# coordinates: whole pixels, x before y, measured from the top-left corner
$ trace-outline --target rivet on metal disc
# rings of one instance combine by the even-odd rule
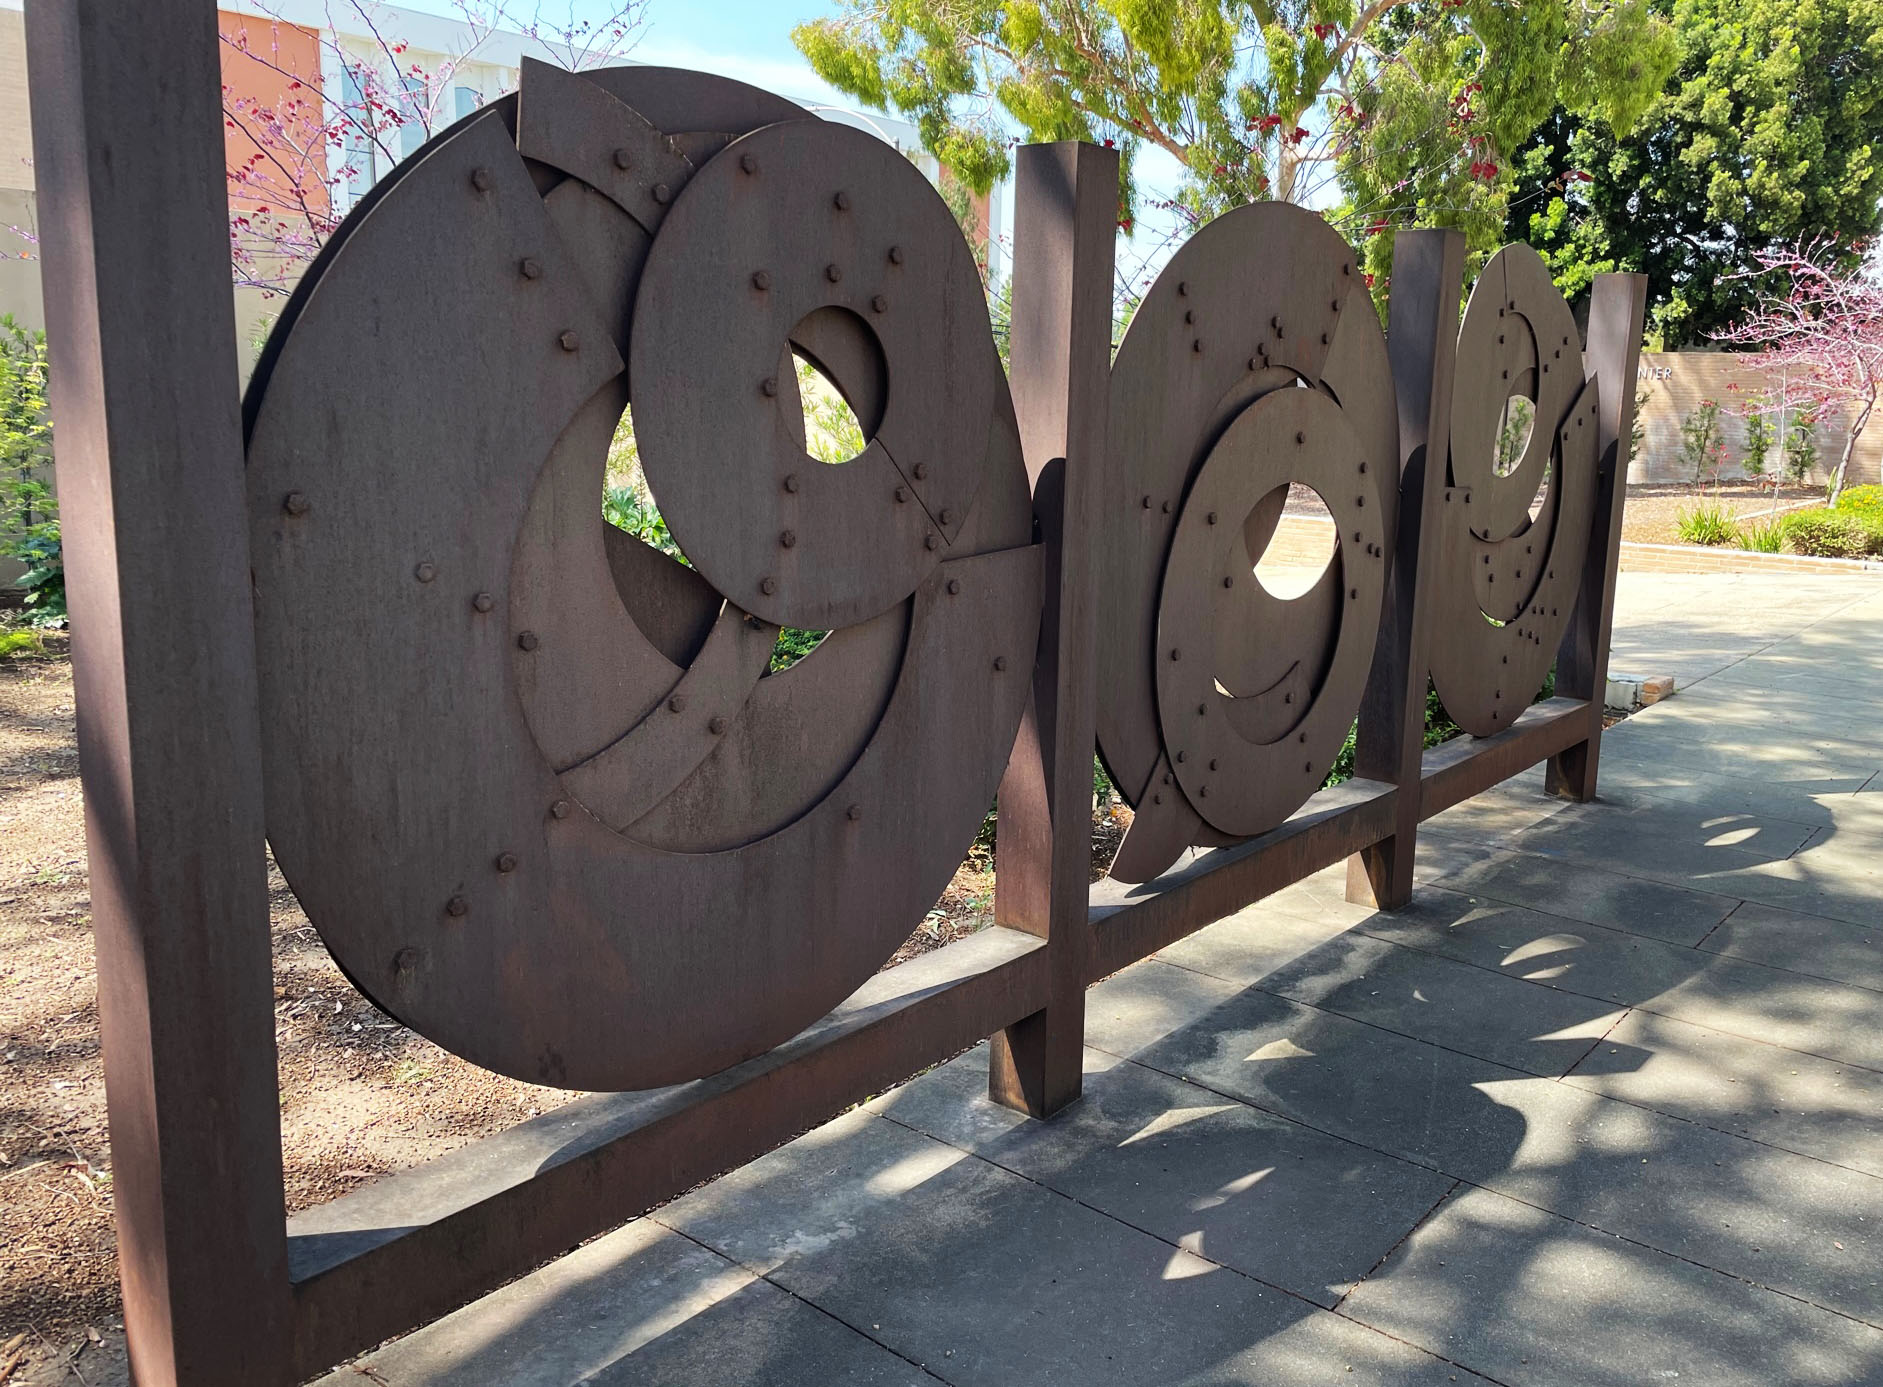
[[[1356,496],[1356,507],[1360,508],[1364,508],[1366,501],[1365,494]]]
[[[1481,556],[1483,564],[1488,566],[1491,561],[1491,555],[1485,554]]]
[[[469,913],[470,903],[466,896],[459,894],[449,898],[445,906],[446,914],[453,917],[462,917]]]
[[[491,593],[485,592],[477,592],[472,599],[472,605],[474,610],[480,613],[488,613],[494,609],[494,599]]]
[[[1548,374],[1550,367],[1548,362],[1543,363],[1541,368],[1543,373]]]
[[[847,807],[846,814],[846,818],[852,822],[860,820],[863,812],[861,806],[853,803]]]
[[[752,275],[751,282],[755,288],[762,291],[767,290],[771,287],[771,277],[768,271],[762,269],[757,271]]]
[[[1323,345],[1327,345],[1329,342],[1329,334],[1322,332],[1320,340]]]
[[[1204,348],[1200,338],[1193,340],[1193,353],[1200,354]]]
[[[1501,689],[1494,692],[1494,698],[1501,699]]]
[[[935,533],[931,532],[926,535],[924,540],[925,548],[932,551],[938,547],[939,543],[939,538]]]
[[[750,176],[758,171],[758,162],[752,153],[746,152],[741,155],[739,163],[742,171]]]
[[[889,249],[888,254],[888,258],[891,263],[899,265],[903,263],[904,259],[904,253],[902,249],[899,245],[892,245]]]
[[[654,185],[652,192],[653,199],[657,204],[664,205],[671,201],[672,194],[668,185],[663,183]]]
[[[475,190],[482,192],[488,191],[492,184],[492,180],[489,170],[479,166],[472,171],[470,178],[471,183]]]
[[[797,537],[794,531],[787,529],[780,534],[780,542],[781,546],[787,549],[795,547],[797,541]]]
[[[1186,310],[1184,316],[1184,322],[1187,324],[1194,324],[1195,318],[1194,310]]]
[[[1261,369],[1262,365],[1258,357],[1251,357],[1248,362],[1248,369],[1253,372]]]
[[[846,191],[838,191],[833,198],[833,204],[836,209],[841,211],[850,209],[851,199]]]
[[[1282,320],[1278,315],[1271,317],[1271,326],[1278,334],[1281,330],[1283,325]]]
[[[767,576],[761,580],[760,586],[761,592],[767,595],[771,595],[775,593],[778,585],[775,577]]]
[[[1152,497],[1147,494],[1142,497],[1141,504],[1143,508],[1148,510],[1152,507],[1153,501]]]
[[[1207,513],[1206,519],[1208,524],[1213,525],[1218,524],[1218,515],[1216,511],[1212,511]]]
[[[1502,658],[1502,664],[1508,664],[1508,655],[1504,655]]]
[[[833,283],[840,282],[843,272],[841,267],[833,262],[826,266],[825,273],[827,280]]]
[[[1161,793],[1155,793],[1153,796],[1153,804],[1162,804],[1162,797]]]
[[[1181,296],[1187,296],[1189,292],[1187,281],[1179,281],[1177,288],[1177,293]]]
[[[1497,339],[1497,340],[1500,345],[1504,344],[1506,340],[1505,335],[1500,334]]]
[[[496,870],[500,873],[507,874],[516,871],[518,866],[518,857],[513,853],[505,852],[498,855],[495,861]]]
[[[1223,588],[1231,588],[1233,585],[1233,576],[1225,576],[1223,579]]]
[[[938,516],[940,523],[944,526],[948,526],[954,524],[956,519],[955,513],[950,508],[943,508]]]
[[[1509,379],[1509,373],[1508,369],[1502,370],[1502,379]]]
[[[558,337],[558,343],[565,352],[576,352],[581,344],[578,334],[571,330],[566,330]]]
[[[1197,710],[1198,716],[1206,716],[1208,707],[1207,703],[1199,703]]]
[[[922,480],[926,478],[928,474],[927,464],[918,462],[913,466],[912,473],[916,480]]]
[[[889,305],[886,296],[878,294],[871,298],[871,307],[874,312],[880,314],[885,313]]]
[[[525,630],[520,633],[517,638],[517,643],[520,648],[527,652],[536,650],[540,644],[538,636],[533,631]]]
[[[632,167],[632,152],[624,147],[613,150],[613,161],[617,169],[625,171]]]
[[[1514,299],[1508,302],[1508,307],[1513,311],[1517,310],[1519,304]]]
[[[783,480],[783,486],[785,491],[789,493],[794,493],[798,492],[800,484],[796,474],[787,474]]]
[[[566,819],[572,810],[568,800],[556,800],[550,807],[550,812],[553,817],[559,819]]]
[[[392,962],[395,973],[404,973],[411,972],[416,966],[420,957],[419,950],[410,946],[399,949],[395,954]]]
[[[687,702],[686,695],[676,694],[669,698],[667,705],[670,712],[677,714],[683,712]]]
[[[1286,691],[1284,694],[1284,704],[1292,704],[1293,700],[1293,696],[1292,691]]]
[[[1356,530],[1353,535],[1354,542],[1361,542],[1363,538],[1363,532]]]
[[[1257,351],[1258,355],[1265,358],[1268,353],[1266,343],[1258,342],[1257,347]]]
[[[1162,783],[1167,786],[1172,783],[1172,778],[1169,773],[1165,773],[1162,778]]]
[[[1004,672],[1007,667],[1007,661],[1005,656],[996,656],[993,662],[993,669],[997,672]]]
[[[1357,599],[1359,594],[1357,588],[1350,589],[1350,599]]]
[[[1204,785],[1199,787],[1198,793],[1200,798],[1207,798],[1209,790],[1208,785]]]
[[[1295,436],[1295,442],[1299,445],[1305,445],[1305,432],[1298,431]]]
[[[524,278],[531,280],[539,279],[542,274],[542,267],[540,261],[532,257],[525,257],[519,263],[519,271]]]
[[[1173,662],[1181,660],[1181,652],[1179,648],[1172,648],[1169,657]]]
[[[1299,743],[1305,744],[1307,740],[1307,734],[1304,732],[1299,735]]]
[[[709,720],[708,731],[714,735],[722,735],[726,730],[728,725],[726,717],[716,716]]]
[[[429,583],[435,580],[437,573],[436,566],[429,562],[421,562],[414,568],[414,576],[419,583]]]
[[[762,380],[760,387],[761,393],[768,398],[777,396],[778,390],[778,380],[774,377],[768,377]]]
[[[1346,276],[1351,276],[1353,267],[1350,263],[1344,263],[1342,267],[1342,273]]]
[[[1330,302],[1330,310],[1338,313],[1342,307],[1342,300],[1335,299]]]
[[[311,507],[311,503],[308,497],[302,492],[294,491],[286,494],[283,501],[283,509],[287,514],[295,516],[305,515]]]
[[[951,578],[946,582],[946,590],[949,595],[958,595],[961,590],[961,584],[960,580]]]
[[[1166,514],[1170,513],[1172,507],[1170,500],[1166,500],[1161,503],[1161,509],[1162,513]]]
[[[909,492],[907,488],[903,486],[897,486],[894,491],[894,499],[899,503],[906,503],[909,498]]]
[[[1213,772],[1218,769],[1218,761],[1214,758],[1209,761],[1209,769]]]
[[[1313,769],[1313,765],[1310,761],[1309,763],[1304,763],[1304,773],[1312,773]]]
[[[1176,755],[1176,761],[1180,764],[1187,762],[1187,751],[1179,750]]]

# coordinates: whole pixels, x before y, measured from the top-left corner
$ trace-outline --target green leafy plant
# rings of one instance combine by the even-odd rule
[[[1816,557],[1859,558],[1883,553],[1883,523],[1864,515],[1820,507],[1790,513],[1779,520],[1784,548],[1789,552]]]
[[[56,497],[51,487],[52,433],[46,394],[47,358],[45,333],[20,326],[10,316],[0,315],[0,554],[25,564],[21,581],[30,622],[43,626],[62,625],[67,615],[61,532]]]
[[[1747,477],[1761,478],[1766,472],[1766,458],[1776,440],[1776,428],[1763,400],[1748,401],[1744,418],[1742,470]]]
[[[1736,524],[1732,512],[1724,506],[1703,501],[1688,509],[1681,510],[1676,517],[1676,530],[1682,542],[1699,545],[1716,546],[1732,543],[1736,535]]]
[[[1779,522],[1770,518],[1745,522],[1738,525],[1734,534],[1739,547],[1749,551],[1765,553],[1780,553],[1783,546],[1783,531]]]
[[[1836,511],[1874,518],[1878,523],[1883,523],[1883,486],[1873,484],[1848,488],[1839,497],[1834,507]]]
[[[1719,471],[1724,462],[1725,452],[1718,400],[1703,398],[1695,408],[1686,415],[1681,424],[1682,441],[1679,456],[1682,464],[1691,474],[1693,484],[1697,491],[1708,478],[1717,482]]]
[[[1791,419],[1784,445],[1784,462],[1786,479],[1794,485],[1802,484],[1817,461],[1816,434],[1816,418],[1808,412],[1800,411]]]

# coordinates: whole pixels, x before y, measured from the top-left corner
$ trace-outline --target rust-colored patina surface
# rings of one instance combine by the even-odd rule
[[[1177,252],[1110,356],[1117,155],[1076,142],[1026,148],[1018,159],[1010,369],[1004,374],[972,257],[941,198],[896,150],[766,93],[709,75],[643,67],[575,74],[527,62],[519,92],[440,133],[361,200],[290,301],[238,408],[226,280],[214,8],[204,0],[68,0],[27,11],[104,1033],[129,1347],[142,1384],[286,1384],[435,1316],[988,1035],[994,1098],[1043,1118],[1079,1097],[1086,985],[1278,887],[1351,856],[1350,891],[1390,909],[1406,900],[1420,821],[1542,759],[1561,794],[1593,796],[1642,282],[1599,278],[1585,341],[1533,252],[1512,246],[1490,261],[1463,314],[1463,244],[1454,232],[1402,232],[1386,332],[1345,242],[1312,213],[1268,204],[1227,213]],[[285,1221],[267,962],[263,837],[347,976],[380,1007],[458,1054],[508,1075],[593,1092],[543,1118]],[[879,974],[958,865],[999,788],[996,925]],[[1304,594],[1278,597],[1255,574],[1291,484],[1317,490],[1338,522],[1338,549]],[[599,505],[609,443],[630,410],[647,482],[686,561],[604,524]],[[868,442],[837,466],[808,452],[793,357],[812,362],[846,398]],[[1094,746],[1137,813],[1111,879],[1087,889]],[[1538,422],[1514,467],[1497,468],[1493,436],[1511,395],[1533,400]],[[1428,678],[1472,736],[1423,755],[1418,736]],[[781,628],[828,632],[810,655],[772,672]],[[1356,779],[1317,789],[1357,718]],[[1529,702],[1554,659],[1558,697]]]

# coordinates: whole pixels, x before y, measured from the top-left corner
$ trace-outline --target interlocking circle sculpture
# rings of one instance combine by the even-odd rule
[[[1256,204],[1217,218],[1179,250],[1141,303],[1112,368],[1109,445],[1097,524],[1101,603],[1097,737],[1113,782],[1137,814],[1111,872],[1122,881],[1144,881],[1164,870],[1189,845],[1228,843],[1272,828],[1316,791],[1354,719],[1376,643],[1398,502],[1397,417],[1383,333],[1350,249],[1320,217],[1285,204]],[[1292,483],[1314,488],[1337,524],[1336,551],[1309,591],[1288,600],[1270,593],[1254,572],[1276,531]]]
[[[1493,255],[1472,291],[1458,338],[1449,458],[1434,569],[1427,591],[1431,677],[1446,710],[1463,729],[1481,737],[1506,729],[1530,702],[1557,653],[1579,589],[1597,496],[1597,384],[1584,378],[1576,323],[1541,258],[1527,245],[1512,244]],[[1506,401],[1514,396],[1533,401],[1534,422],[1520,455],[1499,469],[1499,445],[1506,426]]]
[[[745,86],[698,74],[642,67],[574,75],[526,61],[520,95],[457,124],[405,163],[347,220],[284,314],[247,400],[252,537],[271,843],[284,873],[339,964],[383,1009],[449,1049],[514,1077],[580,1089],[638,1089],[706,1075],[775,1046],[832,1009],[884,961],[941,893],[990,804],[1020,719],[1038,638],[1042,575],[1016,426],[971,255],[942,200],[903,156],[876,140]],[[599,509],[608,447],[630,403],[645,477],[689,566],[604,523]],[[833,467],[808,455],[792,355],[810,359],[845,395],[870,439],[857,459]],[[830,633],[796,665],[768,674],[780,624]]]

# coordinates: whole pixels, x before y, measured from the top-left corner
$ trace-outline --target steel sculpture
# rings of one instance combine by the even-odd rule
[[[1028,687],[1039,622],[1040,568],[1015,423],[970,252],[940,197],[907,159],[875,137],[729,90],[729,83],[624,69],[577,76],[530,61],[514,108],[476,115],[443,136],[338,237],[304,286],[252,391],[248,473],[270,840],[282,870],[336,959],[380,1007],[453,1051],[512,1076],[579,1089],[640,1089],[702,1076],[772,1048],[827,1012],[873,973],[939,896],[992,800]],[[606,524],[599,510],[608,445],[628,407],[649,484],[687,563]],[[830,466],[807,455],[792,352],[818,362],[852,403],[871,440],[854,461]],[[766,673],[780,624],[832,633],[789,669]]]
[[[1111,430],[1098,515],[1102,625],[1098,741],[1115,785],[1137,813],[1110,874],[1127,883],[1155,878],[1192,844],[1219,846],[1274,828],[1318,789],[1355,716],[1372,658],[1398,508],[1397,428],[1384,335],[1351,250],[1321,217],[1286,204],[1255,204],[1217,218],[1182,247],[1143,298],[1112,368]],[[1312,486],[1335,517],[1336,552],[1311,590],[1288,600],[1269,593],[1254,571],[1281,518],[1291,483]]]
[[[520,92],[441,133],[354,208],[285,309],[239,412],[233,391],[215,10],[208,0],[28,0],[27,21],[126,1323],[134,1374],[147,1387],[281,1387],[452,1308],[986,1036],[995,1099],[1044,1117],[1079,1095],[1085,985],[1352,853],[1351,895],[1402,905],[1421,820],[1543,759],[1557,793],[1593,796],[1643,281],[1597,277],[1585,348],[1535,255],[1513,246],[1490,262],[1459,329],[1464,244],[1456,232],[1401,232],[1385,337],[1347,246],[1311,213],[1262,205],[1220,217],[1172,258],[1110,362],[1116,153],[1075,142],[1024,148],[1017,159],[1011,375],[1003,379],[974,267],[943,203],[897,152],[761,91],[705,75],[644,67],[576,75],[527,63]],[[266,837],[336,960],[378,1005],[460,1054],[524,1079],[602,1090],[476,1145],[284,1220],[263,872]],[[942,890],[999,784],[997,924],[927,955],[876,971]],[[1253,575],[1291,482],[1313,486],[1338,521],[1338,552],[1308,595],[1278,600]],[[630,409],[646,473],[686,564],[602,523],[605,450]],[[837,383],[871,441],[837,467],[806,453],[794,356]],[[1136,814],[1116,877],[1088,887],[1093,730]],[[1491,462],[1495,421],[1513,392],[1537,403],[1532,445],[1506,475]],[[1425,751],[1419,737],[1428,676],[1471,736]],[[781,626],[829,632],[811,655],[769,674]],[[1358,707],[1355,779],[1316,790]],[[1554,651],[1558,697],[1525,707]]]

